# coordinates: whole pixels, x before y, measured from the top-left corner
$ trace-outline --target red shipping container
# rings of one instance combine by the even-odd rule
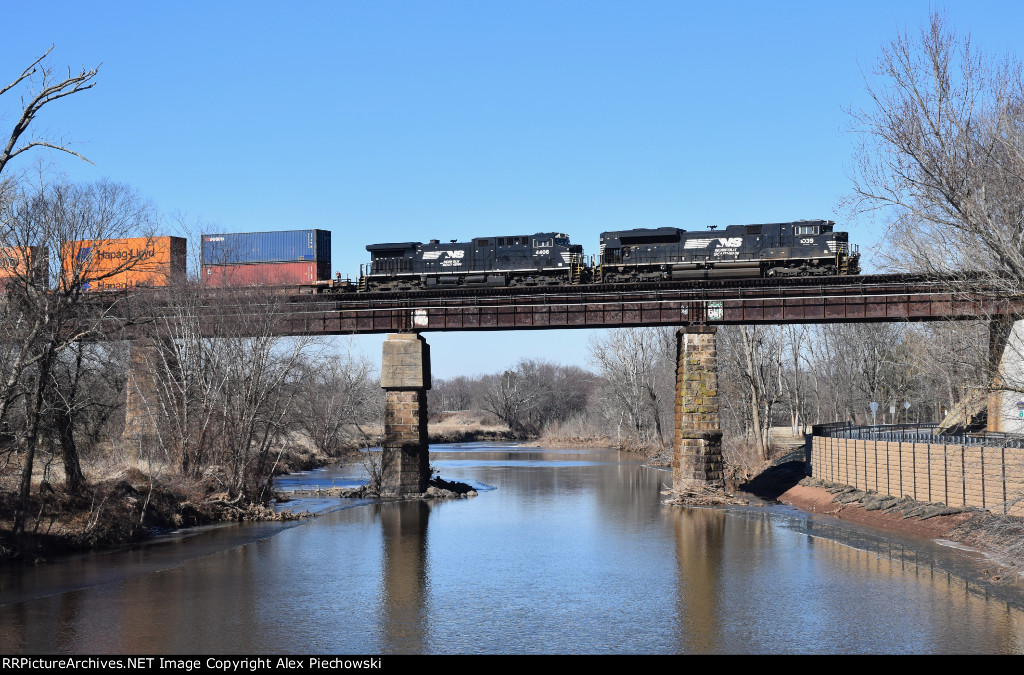
[[[331,272],[330,263],[302,262],[287,262],[285,263],[257,263],[230,265],[208,265],[201,268],[201,279],[204,284],[213,287],[270,286],[284,286],[304,284],[310,284],[318,280],[330,279]]]

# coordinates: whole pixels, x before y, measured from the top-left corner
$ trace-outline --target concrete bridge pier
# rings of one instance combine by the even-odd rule
[[[699,480],[717,488],[724,485],[724,465],[722,455],[722,438],[718,403],[717,358],[715,339],[717,330],[716,326],[690,325],[677,330],[677,357],[673,480],[676,487],[686,481]]]
[[[430,478],[427,425],[427,391],[431,385],[429,346],[423,337],[417,334],[389,334],[384,341],[381,375],[381,386],[386,392],[386,402],[381,467],[381,494],[387,496],[401,496],[425,492]]]

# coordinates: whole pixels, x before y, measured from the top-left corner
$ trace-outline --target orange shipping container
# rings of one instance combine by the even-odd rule
[[[46,268],[46,248],[34,247],[12,247],[0,248],[0,281],[5,283],[13,279],[31,279],[37,281],[45,278]]]
[[[84,291],[120,290],[141,286],[164,286],[184,280],[186,264],[186,239],[177,237],[154,237],[118,239],[76,241],[65,243],[62,249],[61,261],[63,282],[67,284],[79,283]]]

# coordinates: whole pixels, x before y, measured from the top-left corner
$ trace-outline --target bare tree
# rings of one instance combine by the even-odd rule
[[[99,66],[89,70],[83,68],[74,76],[69,67],[67,77],[60,76],[55,69],[46,63],[47,58],[55,47],[51,46],[10,83],[0,89],[0,97],[23,84],[28,85],[21,98],[21,111],[0,154],[0,175],[11,159],[34,147],[45,147],[68,153],[87,161],[85,157],[70,148],[68,143],[43,137],[38,137],[26,140],[22,138],[42,109],[54,101],[93,88]]]
[[[941,13],[934,13],[918,34],[903,32],[885,47],[865,82],[870,105],[851,110],[852,128],[862,140],[855,158],[854,191],[847,203],[854,213],[875,212],[886,220],[886,236],[878,248],[882,262],[893,269],[946,274],[968,281],[970,290],[986,288],[995,296],[1019,295],[1024,289],[1024,80],[1021,62],[1015,57],[996,58],[977,49],[969,36],[958,35]],[[996,361],[988,359],[986,341],[979,342],[970,357],[999,388],[1024,391],[1024,369],[995,373]],[[1010,340],[1017,362],[1024,360],[1024,350],[1019,339]]]
[[[498,374],[483,377],[483,388],[480,403],[482,409],[494,415],[508,426],[514,435],[525,436],[524,409],[533,404],[537,394],[529,389],[525,380],[517,370],[513,368]]]
[[[969,37],[959,37],[941,14],[935,13],[918,35],[903,33],[883,49],[870,78],[864,78],[871,106],[852,110],[853,128],[863,140],[856,155],[854,193],[849,203],[857,211],[886,211],[888,226],[884,243],[878,247],[891,267],[942,273],[984,272],[993,280],[1019,291],[1024,277],[1024,91],[1020,61],[1008,58],[1000,61],[987,57],[974,48]]]
[[[267,289],[226,290],[214,298],[196,283],[173,289],[170,300],[159,305],[165,314],[151,324],[150,345],[142,368],[152,374],[156,401],[146,402],[148,408],[158,410],[156,447],[142,449],[147,453],[160,452],[159,461],[168,462],[187,477],[198,478],[213,466],[233,504],[264,501],[270,498],[269,483],[283,449],[283,439],[288,432],[299,429],[296,401],[304,389],[300,385],[306,363],[306,351],[314,342],[309,336],[283,337],[280,328],[287,315],[282,305],[284,298]]]
[[[298,377],[301,409],[294,411],[301,427],[320,451],[329,456],[336,455],[347,447],[364,442],[368,437],[362,426],[369,422],[382,419],[383,393],[379,385],[373,364],[364,356],[355,355],[353,342],[344,342],[341,352],[336,354],[321,354],[306,359],[300,364]]]
[[[430,410],[437,412],[467,410],[472,406],[475,392],[479,379],[460,375],[452,378],[435,380],[431,388],[428,392]]]
[[[665,446],[665,429],[670,429],[675,377],[675,342],[673,329],[645,328],[627,328],[608,331],[590,342],[591,361],[597,366],[606,384],[605,395],[617,403],[618,417],[626,422],[629,437],[642,442],[654,442],[660,447]],[[618,424],[618,431],[621,436],[622,427]]]
[[[481,384],[478,405],[508,425],[514,435],[525,437],[538,434],[549,423],[564,420],[584,409],[593,386],[593,374],[577,367],[559,365],[539,360],[523,359],[517,363],[515,367],[498,374],[483,376]]]
[[[760,458],[767,461],[770,457],[771,429],[774,408],[781,401],[783,394],[782,365],[782,350],[783,342],[780,328],[768,326],[744,326],[739,328],[741,360],[738,360],[740,374],[748,390],[748,400],[751,412],[752,428],[758,445]]]
[[[17,191],[14,198],[0,205],[0,226],[5,249],[15,260],[6,271],[0,340],[5,366],[0,385],[0,422],[10,422],[12,406],[20,400],[27,412],[15,446],[23,450],[19,505],[13,533],[18,537],[23,532],[31,485],[34,459],[49,401],[54,400],[47,392],[54,383],[54,369],[64,352],[83,339],[103,336],[121,297],[109,297],[100,303],[84,289],[87,282],[125,273],[141,261],[141,255],[129,255],[110,267],[99,271],[88,257],[64,254],[67,242],[104,240],[134,234],[151,234],[153,210],[128,187],[101,181],[90,185],[46,184]],[[83,481],[74,443],[63,443],[69,488],[77,489]],[[76,409],[72,406],[65,409],[70,415]]]

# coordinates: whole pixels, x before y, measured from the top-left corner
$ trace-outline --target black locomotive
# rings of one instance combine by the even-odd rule
[[[567,234],[549,232],[530,235],[476,238],[468,242],[430,240],[427,244],[416,242],[373,244],[365,247],[371,253],[371,262],[360,270],[360,290],[406,290],[452,286],[510,286],[569,285],[583,282],[584,263],[582,246],[571,244]]]
[[[834,221],[811,220],[796,222],[729,226],[722,230],[691,231],[675,228],[639,229],[602,233],[599,264],[594,269],[594,281],[609,283],[727,277],[761,277],[859,274],[859,254],[850,248],[847,232],[833,232]]]
[[[850,246],[847,232],[834,232],[834,221],[814,220],[783,223],[728,226],[722,230],[688,231],[677,228],[637,229],[601,233],[601,250],[596,260],[585,261],[582,246],[571,244],[568,235],[561,233],[538,233],[531,235],[477,238],[467,242],[411,242],[367,245],[372,261],[360,269],[359,291],[398,290],[464,286],[556,286],[595,283],[628,283],[685,279],[859,274],[859,253]]]

